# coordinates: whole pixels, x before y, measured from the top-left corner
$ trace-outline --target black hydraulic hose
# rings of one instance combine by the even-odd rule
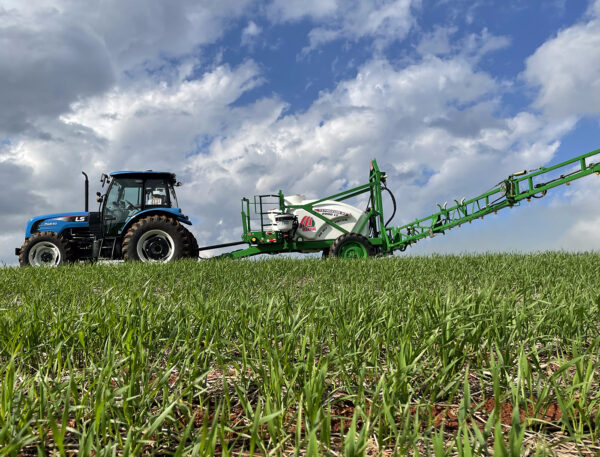
[[[382,186],[382,188],[388,192],[392,200],[393,204],[393,211],[392,215],[389,219],[385,224],[386,228],[389,224],[393,219],[396,213],[397,206],[395,198],[393,194],[386,186]]]

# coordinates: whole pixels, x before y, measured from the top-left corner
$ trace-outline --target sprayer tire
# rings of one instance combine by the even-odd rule
[[[124,237],[122,244],[123,259],[127,261],[158,262],[168,262],[182,258],[189,252],[189,239],[186,235],[186,231],[175,219],[162,215],[152,215],[141,219],[133,224]]]
[[[369,241],[365,236],[355,233],[347,233],[338,237],[331,246],[329,252],[329,257],[354,258],[365,258],[375,255],[375,250]]]

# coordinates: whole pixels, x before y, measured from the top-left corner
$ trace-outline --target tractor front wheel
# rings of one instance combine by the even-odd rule
[[[47,266],[54,267],[66,263],[70,260],[70,247],[67,241],[58,234],[54,232],[38,232],[27,239],[21,248],[19,256],[19,261],[21,266]]]
[[[347,233],[349,234],[344,234],[338,237],[330,247],[329,255],[330,257],[351,258],[364,258],[372,256],[375,254],[374,248],[366,237],[362,235],[354,233]]]
[[[141,219],[133,224],[124,237],[122,245],[123,260],[130,261],[153,262],[159,262],[163,263],[182,258],[189,252],[189,239],[186,235],[185,230],[175,219],[161,215],[154,215]]]

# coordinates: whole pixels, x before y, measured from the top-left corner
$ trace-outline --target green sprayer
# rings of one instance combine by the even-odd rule
[[[401,226],[389,226],[396,212],[396,200],[386,185],[386,174],[379,169],[375,159],[370,162],[369,183],[317,200],[305,200],[302,195],[284,196],[282,192],[242,199],[242,242],[234,244],[249,244],[247,248],[224,254],[225,257],[240,258],[266,253],[301,252],[322,252],[324,257],[363,257],[392,254],[395,250],[404,251],[409,246],[427,237],[431,237],[503,209],[519,205],[521,201],[544,197],[548,190],[594,173],[600,176],[600,149],[554,165],[529,171],[524,170],[513,173],[487,192],[470,199],[454,200],[455,204],[451,206],[438,204],[438,211]],[[369,201],[365,211],[350,205],[344,201],[368,193]],[[383,192],[389,193],[393,204],[393,214],[386,219],[383,206]],[[226,245],[207,246],[199,250],[219,248]]]

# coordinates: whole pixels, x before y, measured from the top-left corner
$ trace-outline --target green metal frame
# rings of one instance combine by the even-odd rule
[[[366,193],[370,194],[370,206],[367,210],[364,224],[355,231],[360,232],[368,222],[370,229],[369,241],[380,254],[390,254],[395,250],[403,250],[420,240],[448,230],[502,209],[519,205],[521,201],[544,196],[548,190],[594,173],[600,175],[600,162],[593,163],[588,161],[591,157],[600,155],[599,149],[546,168],[542,167],[529,173],[525,170],[513,174],[489,191],[468,200],[456,201],[449,209],[438,205],[439,211],[399,227],[386,227],[383,208],[382,189],[385,185],[386,174],[379,170],[376,160],[371,161],[369,183],[302,205],[285,205],[283,193],[255,196],[252,203],[248,198],[242,198],[242,223],[243,229],[242,240],[250,244],[248,248],[224,254],[225,257],[239,258],[268,253],[303,252],[329,249],[335,240],[303,241],[295,241],[286,238],[285,234],[268,229],[268,224],[264,223],[265,212],[263,202],[263,198],[276,198],[279,211],[284,212],[295,209],[302,209],[345,234],[349,232],[314,210],[314,206],[328,200],[343,201]],[[251,208],[260,219],[260,229],[251,226]],[[558,177],[548,179],[553,172],[562,172]]]
[[[242,198],[241,202],[242,230],[243,228],[242,240],[250,245],[247,248],[224,254],[220,257],[241,258],[261,254],[272,253],[315,252],[329,249],[335,240],[301,241],[296,241],[288,239],[282,234],[267,228],[269,224],[264,224],[264,218],[267,212],[262,199],[278,197],[278,209],[283,212],[300,208],[346,235],[348,231],[314,210],[314,206],[328,200],[343,201],[369,192],[372,207],[367,210],[367,216],[362,226],[356,230],[360,232],[368,222],[371,226],[373,235],[368,240],[375,246],[381,246],[383,240],[380,236],[380,231],[379,227],[383,227],[383,209],[381,189],[386,177],[385,173],[380,171],[375,160],[372,160],[368,183],[320,199],[304,205],[286,205],[282,191],[275,195],[270,194],[255,196],[253,200]],[[260,227],[253,227],[251,215],[254,214],[260,221]]]
[[[449,208],[443,208],[439,205],[440,211],[399,227],[386,227],[385,231],[389,240],[388,249],[393,250],[398,249],[403,250],[409,245],[425,238],[472,221],[507,207],[511,208],[524,200],[529,201],[533,198],[542,198],[548,190],[564,184],[569,185],[571,181],[587,176],[593,173],[600,174],[600,162],[593,163],[588,161],[591,157],[600,155],[600,148],[584,155],[578,156],[550,167],[544,167],[528,172],[524,170],[511,175],[491,190],[474,198],[459,202],[455,200],[456,204]],[[551,173],[556,171],[563,172],[557,177],[544,182]],[[572,168],[577,166],[580,168],[573,170]]]

